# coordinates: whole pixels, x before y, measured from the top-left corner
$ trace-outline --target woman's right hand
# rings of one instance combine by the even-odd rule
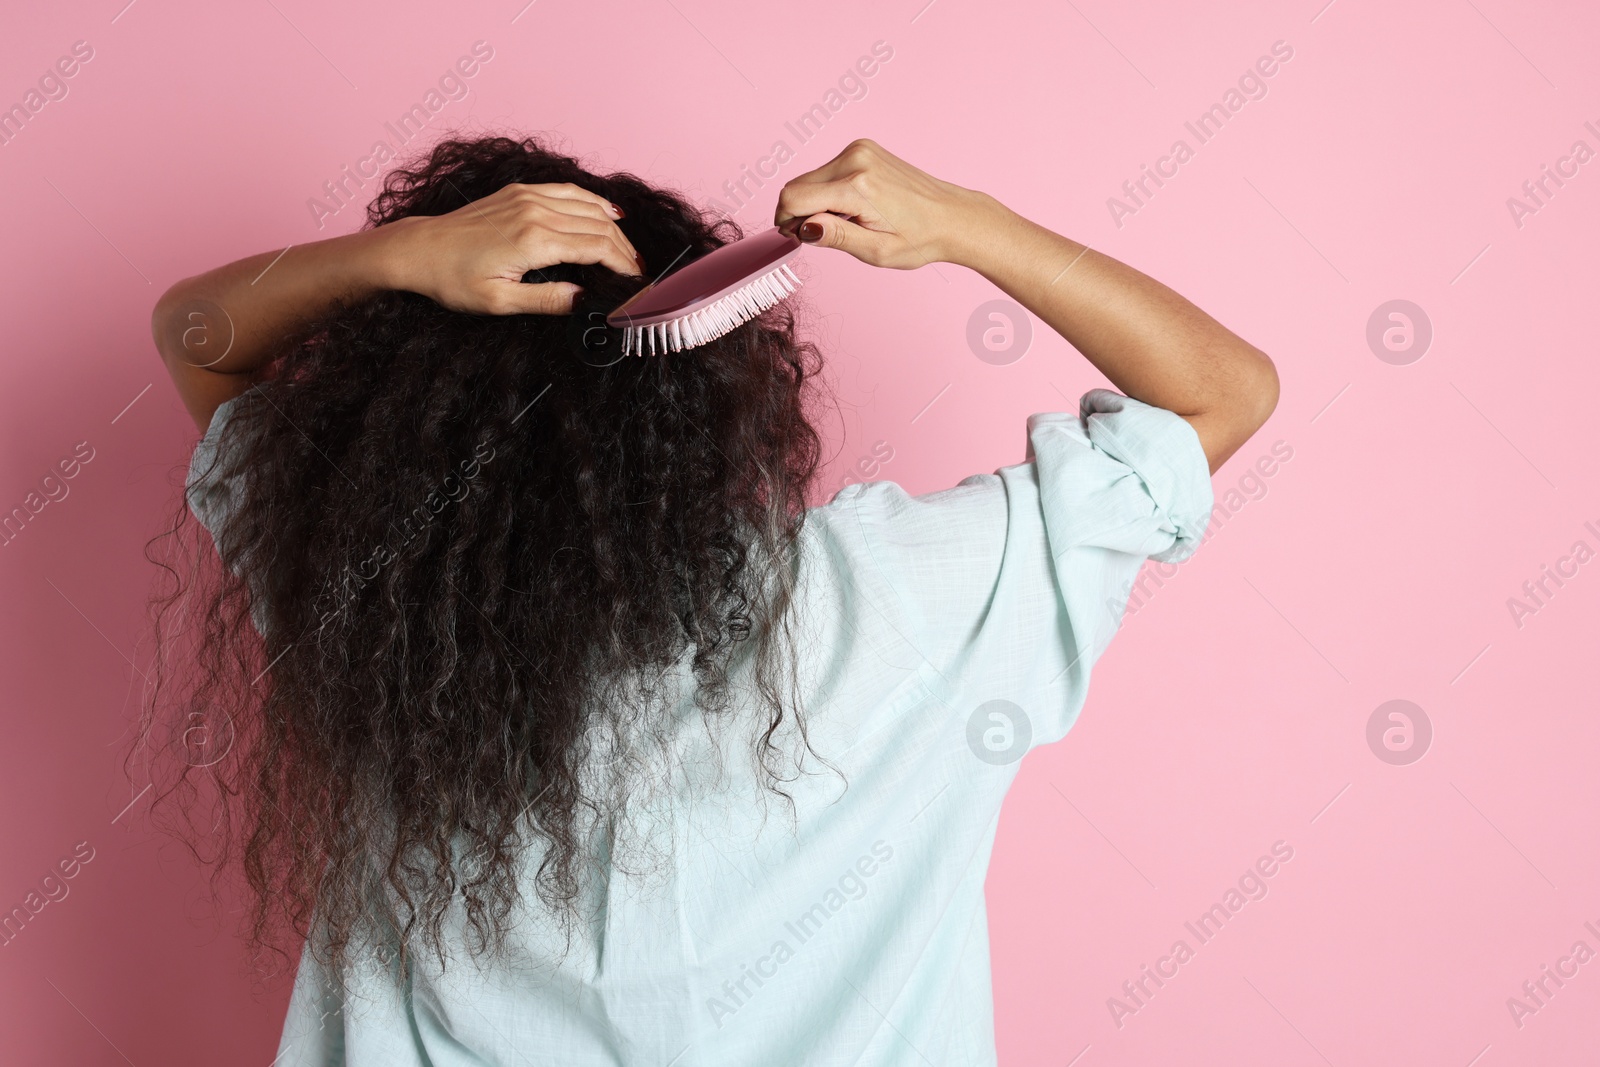
[[[442,216],[412,216],[379,228],[377,232],[390,231],[391,288],[417,292],[454,311],[484,314],[568,314],[579,287],[571,282],[523,283],[525,272],[558,264],[601,264],[620,274],[642,275],[642,259],[614,221],[622,215],[607,199],[572,184],[512,184]]]
[[[817,225],[816,243],[840,249],[871,265],[908,269],[941,260],[974,270],[1075,347],[1126,396],[1177,414],[1192,425],[1212,473],[1264,424],[1278,402],[1279,381],[1271,359],[1171,289],[1131,267],[1051,231],[1009,210],[993,197],[933,178],[868,141],[856,141],[831,162],[788,183],[780,194],[775,223],[789,233]]]
[[[781,191],[774,220],[778,228],[805,241],[842,250],[871,265],[899,269],[913,269],[936,261],[961,262],[971,235],[1001,208],[991,197],[932,177],[869,140],[857,140],[821,167],[790,180]]]

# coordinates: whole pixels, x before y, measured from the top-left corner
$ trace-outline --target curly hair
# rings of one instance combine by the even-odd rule
[[[695,722],[747,720],[753,768],[774,795],[801,772],[809,746],[791,678],[795,550],[822,450],[810,417],[821,359],[782,306],[703,347],[672,356],[618,358],[621,337],[602,318],[644,283],[597,266],[557,266],[541,274],[583,286],[572,316],[455,313],[420,295],[394,290],[341,304],[281,341],[259,383],[233,402],[213,471],[234,493],[211,548],[181,505],[167,536],[191,553],[178,567],[159,560],[171,588],[153,597],[157,668],[130,766],[149,767],[159,811],[176,812],[179,834],[216,873],[242,874],[251,902],[245,934],[258,955],[292,929],[337,970],[391,930],[406,953],[415,942],[446,958],[445,915],[459,905],[476,951],[497,949],[530,887],[550,914],[570,919],[580,901],[587,824],[614,813],[649,772],[636,738],[666,736],[668,676],[676,665],[693,673]],[[741,235],[737,227],[627,173],[599,175],[532,138],[449,139],[390,173],[367,211],[366,227],[446,213],[513,183],[575,183],[623,207],[622,227],[651,268],[689,261]],[[754,700],[741,698],[735,672],[748,655]],[[798,760],[778,745],[780,726],[804,745]]]

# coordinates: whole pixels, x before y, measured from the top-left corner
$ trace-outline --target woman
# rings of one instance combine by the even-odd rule
[[[285,926],[306,937],[277,1065],[994,1063],[983,883],[999,809],[1023,753],[1067,733],[1142,560],[1186,559],[1210,519],[1211,473],[1263,424],[1277,402],[1277,375],[1266,357],[1159,282],[1014,214],[991,196],[934,179],[866,140],[783,187],[774,222],[804,240],[891,269],[947,262],[975,269],[1075,346],[1125,394],[1092,390],[1078,412],[1030,417],[1026,461],[919,498],[886,481],[854,486],[807,508],[821,453],[812,425],[818,358],[782,307],[704,347],[678,355],[622,359],[602,316],[655,275],[737,236],[676,197],[624,174],[597,175],[530,138],[442,142],[426,160],[390,175],[361,232],[245,259],[173,285],[153,311],[153,334],[202,436],[186,497],[226,562],[205,588],[193,667],[157,690],[187,756],[161,793],[181,804],[216,786],[200,835],[244,871],[256,902],[252,939],[269,946]]]

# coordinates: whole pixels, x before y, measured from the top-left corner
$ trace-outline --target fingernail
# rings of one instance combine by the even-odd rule
[[[641,255],[635,252],[635,261],[641,274],[643,274],[645,269],[644,262]]]
[[[807,221],[798,228],[798,236],[801,241],[813,242],[820,239],[823,234],[823,229],[821,225],[812,221]]]
[[[625,217],[625,214],[620,207],[615,204],[608,201],[608,207],[616,219],[620,219]]]

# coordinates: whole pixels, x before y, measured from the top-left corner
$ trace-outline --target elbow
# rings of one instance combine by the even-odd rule
[[[1252,390],[1256,429],[1265,424],[1275,410],[1280,396],[1280,384],[1275,365],[1269,357],[1257,350],[1255,354],[1256,368]]]
[[[175,342],[181,344],[182,328],[176,328],[178,306],[181,302],[181,282],[166,290],[152,308],[150,322],[151,336],[157,351],[164,363],[171,359]]]
[[[200,369],[212,369],[233,345],[234,327],[231,319],[220,305],[197,294],[186,279],[174,284],[165,291],[152,308],[150,322],[151,336],[158,353],[169,369],[176,363]]]
[[[1190,420],[1197,428],[1213,474],[1266,423],[1276,408],[1279,396],[1279,381],[1275,366],[1268,356],[1251,347],[1240,362],[1240,372],[1231,384],[1226,403],[1219,406],[1213,416],[1203,416]]]
[[[1217,405],[1218,410],[1227,412],[1227,418],[1246,438],[1255,433],[1272,415],[1277,405],[1280,393],[1279,377],[1274,362],[1262,351],[1244,342],[1226,357],[1230,365],[1226,374],[1224,392]]]

